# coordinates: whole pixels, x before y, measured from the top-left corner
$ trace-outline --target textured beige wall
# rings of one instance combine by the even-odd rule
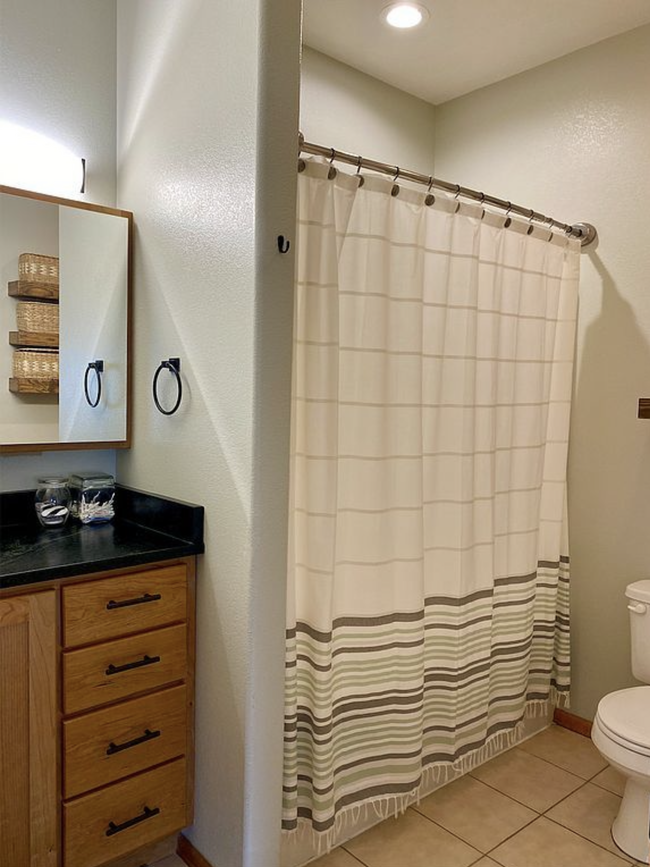
[[[293,254],[279,255],[276,238],[280,233],[294,240],[299,58],[300,0],[118,0],[118,204],[135,212],[135,342],[133,450],[118,457],[118,477],[122,483],[205,505],[206,554],[200,559],[197,590],[196,813],[190,839],[215,867],[274,867],[279,859],[282,755],[291,337],[293,296]],[[157,413],[151,399],[151,378],[161,359],[180,356],[185,390],[180,412],[170,418]]]
[[[593,716],[599,698],[607,692],[630,685],[629,632],[624,589],[628,582],[648,577],[650,570],[650,422],[636,420],[637,397],[650,395],[650,233],[646,215],[650,189],[650,27],[642,27],[436,108],[436,175],[457,181],[568,221],[586,220],[598,226],[599,247],[582,256],[578,345],[569,465],[572,586],[573,712],[585,717]]]
[[[300,125],[306,140],[429,174],[433,172],[434,142],[434,106],[322,54],[306,47],[302,56]]]

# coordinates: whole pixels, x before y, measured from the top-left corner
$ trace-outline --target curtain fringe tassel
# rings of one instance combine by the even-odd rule
[[[548,716],[553,707],[567,707],[569,703],[568,693],[553,691],[548,699],[531,700],[527,704],[522,718],[511,729],[491,735],[484,745],[451,763],[439,763],[423,768],[420,784],[410,792],[404,794],[380,796],[343,808],[336,816],[333,826],[322,832],[314,831],[309,819],[299,819],[297,829],[282,831],[282,835],[297,842],[309,841],[317,856],[326,854],[346,839],[350,839],[360,822],[366,823],[375,816],[377,821],[373,825],[391,817],[398,818],[409,807],[439,788],[525,740],[522,736],[527,719]]]

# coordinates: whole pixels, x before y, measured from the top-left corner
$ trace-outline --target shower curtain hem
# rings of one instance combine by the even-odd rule
[[[368,820],[372,809],[377,817],[376,824],[390,817],[398,818],[407,808],[446,784],[460,777],[524,740],[522,736],[526,721],[532,718],[549,715],[554,707],[564,708],[569,706],[569,693],[553,690],[547,699],[533,699],[527,702],[523,715],[510,729],[490,735],[484,744],[453,762],[432,764],[423,769],[421,783],[408,793],[377,796],[342,808],[337,814],[331,827],[322,831],[315,831],[309,819],[298,818],[296,828],[282,828],[283,836],[302,840],[309,839],[318,856],[328,853],[340,842],[347,828],[351,830],[362,820]]]

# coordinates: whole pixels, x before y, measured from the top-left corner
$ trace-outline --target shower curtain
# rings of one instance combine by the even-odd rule
[[[454,771],[465,771],[514,741],[525,716],[567,703],[569,686],[569,564],[566,528],[566,470],[579,269],[579,242],[448,198],[395,187],[390,180],[337,173],[318,161],[309,161],[299,178],[297,291],[295,311],[283,829],[306,825],[328,842],[351,811],[372,805],[381,816],[398,809]]]

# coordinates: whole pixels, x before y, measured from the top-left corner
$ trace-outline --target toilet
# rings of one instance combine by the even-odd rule
[[[644,863],[650,863],[650,686],[639,686],[610,693],[600,701],[592,729],[592,740],[605,760],[627,778],[622,804],[610,831],[615,843],[623,852]],[[630,614],[632,673],[639,680],[650,685],[650,580],[642,580],[629,585],[625,590]]]

